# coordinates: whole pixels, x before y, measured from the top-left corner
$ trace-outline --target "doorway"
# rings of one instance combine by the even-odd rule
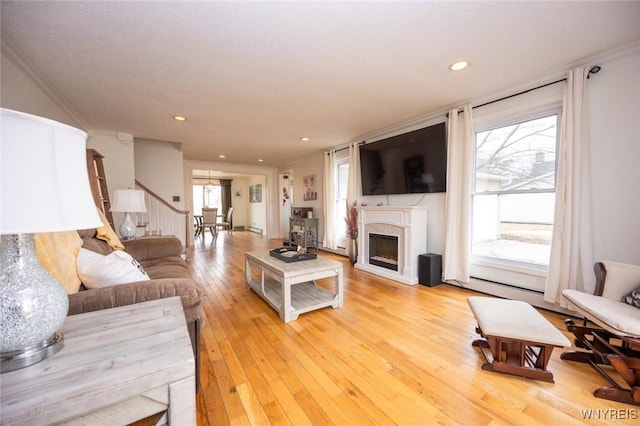
[[[291,209],[293,197],[293,174],[288,172],[289,173],[282,173],[279,180],[280,208],[280,237],[285,238],[288,236],[289,226],[289,220],[291,213]]]

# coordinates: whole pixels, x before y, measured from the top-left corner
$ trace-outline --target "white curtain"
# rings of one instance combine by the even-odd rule
[[[569,72],[564,90],[558,158],[554,223],[549,267],[544,296],[545,301],[559,304],[563,307],[568,307],[561,295],[563,290],[569,288],[585,291],[585,283],[593,280],[593,263],[591,206],[590,149],[586,123],[586,79],[588,75],[588,68],[578,67]]]
[[[324,239],[323,246],[330,249],[337,249],[335,234],[337,228],[335,208],[335,186],[335,151],[332,150],[324,154]]]
[[[347,192],[347,200],[349,205],[350,205],[359,200],[361,192],[360,164],[359,155],[359,142],[354,142],[349,147],[349,170]]]
[[[447,156],[447,176],[445,242],[443,261],[443,280],[453,280],[468,283],[470,279],[471,206],[471,195],[473,179],[475,137],[472,124],[472,111],[470,106],[465,106],[463,112],[459,113],[457,109],[449,111],[447,126],[448,151]]]

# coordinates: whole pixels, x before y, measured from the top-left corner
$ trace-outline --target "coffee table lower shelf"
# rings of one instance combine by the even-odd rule
[[[291,313],[292,317],[296,317],[300,314],[327,307],[338,308],[338,303],[337,296],[312,282],[305,282],[296,284],[291,286]],[[264,294],[262,294],[260,283],[254,281],[250,283],[250,288],[260,296],[273,308],[279,313],[281,313],[283,300],[282,291],[282,285],[274,279],[269,278],[265,278],[264,289]]]

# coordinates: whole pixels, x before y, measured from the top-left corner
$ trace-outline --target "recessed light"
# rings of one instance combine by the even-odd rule
[[[303,141],[309,141],[309,137],[301,137],[300,140]]]
[[[261,157],[259,160],[258,158],[258,162],[263,162],[264,161]]]
[[[224,155],[219,155],[219,158],[223,158],[223,159],[227,157]]]
[[[460,71],[468,67],[470,64],[468,61],[464,60],[453,63],[449,67],[449,69],[452,71]]]
[[[185,121],[187,120],[186,117],[182,116],[175,115],[177,116],[173,116],[174,120],[179,121]]]

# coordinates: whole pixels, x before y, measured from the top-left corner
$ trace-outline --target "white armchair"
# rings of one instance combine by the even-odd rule
[[[609,381],[610,385],[598,388],[594,393],[596,397],[618,401],[640,406],[640,308],[622,302],[623,297],[640,286],[640,266],[611,262],[597,262],[594,268],[597,281],[594,295],[574,290],[563,290],[563,296],[585,320],[582,326],[569,319],[565,321],[568,330],[574,334],[576,347],[586,349],[562,353],[561,358],[565,360],[588,363]],[[622,385],[600,365],[611,365],[627,384]]]

